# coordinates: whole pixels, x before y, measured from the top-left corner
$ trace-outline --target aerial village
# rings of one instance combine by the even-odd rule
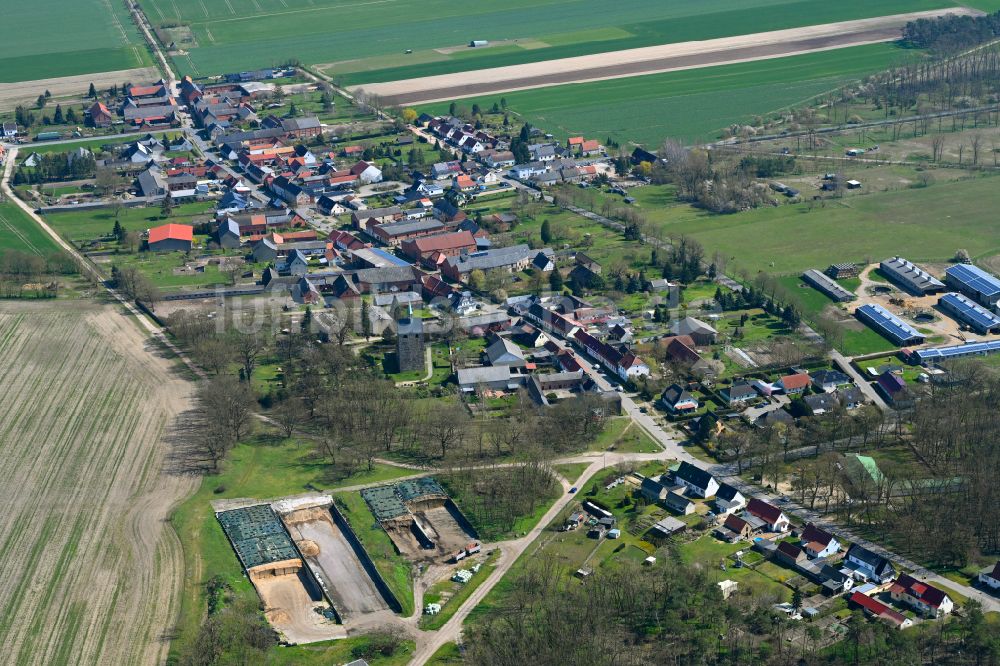
[[[985,569],[956,595],[952,583],[827,518],[829,508],[901,498],[929,477],[889,482],[872,455],[837,453],[837,441],[865,437],[866,427],[815,434],[813,425],[836,417],[886,428],[920,396],[952,381],[948,360],[1000,351],[1000,279],[967,261],[925,268],[897,255],[863,266],[836,258],[803,274],[796,287],[828,298],[852,333],[864,329],[891,343],[891,349],[848,357],[832,349],[794,306],[780,301],[769,286],[730,274],[693,242],[650,235],[630,212],[662,157],[640,148],[626,154],[589,136],[556,141],[541,128],[510,125],[499,107],[490,123],[411,112],[393,120],[372,102],[333,97],[318,85],[305,86],[315,104],[353,107],[336,127],[274,96],[282,71],[266,70],[199,84],[186,76],[174,90],[166,81],[134,86],[88,108],[85,122],[94,129],[126,129],[123,141],[60,153],[35,151],[51,136],[22,144],[14,182],[45,219],[105,210],[105,228],[63,225],[59,232],[121,284],[131,279],[132,298],[169,328],[180,317],[212,318],[225,309],[269,306],[280,338],[303,328],[321,346],[349,340],[398,387],[426,399],[455,401],[474,416],[509,411],[521,399],[544,412],[577,401],[604,423],[628,423],[635,442],[616,436],[601,446],[613,463],[582,487],[565,471],[553,522],[538,525],[552,534],[534,554],[557,559],[583,586],[600,562],[620,555],[657,568],[664,543],[685,544],[717,580],[721,598],[761,597],[789,620],[793,634],[815,625],[827,644],[842,638],[852,608],[896,629],[939,620],[960,609],[970,590],[994,599],[1000,584],[1000,563]],[[491,573],[513,533],[483,534],[474,515],[431,473],[368,486],[341,500],[325,492],[213,502],[216,517],[282,640],[297,644],[355,635],[381,622],[401,624],[409,610],[390,574],[398,562],[416,571],[421,628]],[[824,448],[832,454],[836,478],[809,489],[792,463]],[[764,432],[784,444],[783,463],[770,465],[738,444],[744,432]],[[140,208],[161,210],[164,223],[127,230],[117,221]],[[85,184],[69,194],[52,194],[37,186],[69,170]],[[841,187],[832,173],[816,182],[817,193]],[[265,390],[281,388],[282,368],[277,366]],[[801,194],[780,184],[770,190],[786,198]],[[579,204],[598,193],[604,208]],[[4,126],[8,139],[17,140],[18,127]],[[852,177],[842,188],[861,188]]]

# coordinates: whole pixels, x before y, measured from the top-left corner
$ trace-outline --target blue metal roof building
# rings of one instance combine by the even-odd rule
[[[991,308],[995,306],[1000,297],[1000,279],[973,265],[967,264],[956,264],[946,269],[946,282],[958,290],[979,303]]]
[[[986,355],[992,353],[1000,352],[1000,339],[986,342],[975,342],[946,347],[919,349],[914,352],[921,363],[931,363],[956,358],[975,355]]]
[[[979,334],[987,334],[1000,332],[1000,317],[979,305],[967,297],[957,293],[946,293],[937,301],[940,308],[960,322],[968,326]]]
[[[381,258],[393,266],[405,267],[410,265],[408,262],[379,248],[370,248],[373,254]]]
[[[855,314],[857,318],[894,343],[901,346],[916,344],[923,344],[924,336],[914,328],[877,304],[865,304],[856,309]]]

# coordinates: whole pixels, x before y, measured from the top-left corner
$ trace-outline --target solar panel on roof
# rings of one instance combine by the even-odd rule
[[[974,292],[982,298],[1000,297],[1000,279],[973,265],[967,264],[956,264],[946,269],[946,275],[960,284],[966,290]]]
[[[956,358],[971,355],[984,354],[1000,352],[1000,340],[994,340],[994,341],[971,343],[946,347],[923,349],[918,350],[915,352],[919,360],[923,362],[934,360],[944,360],[950,358]]]
[[[923,335],[914,328],[877,304],[865,304],[856,309],[856,315],[875,330],[898,344],[902,344],[923,340]]]
[[[996,328],[1000,328],[1000,317],[980,306],[969,298],[957,293],[949,293],[942,296],[938,302],[940,306],[958,319],[984,333]]]

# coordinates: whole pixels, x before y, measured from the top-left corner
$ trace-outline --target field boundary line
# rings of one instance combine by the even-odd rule
[[[43,256],[40,251],[27,237],[24,233],[19,230],[4,216],[0,213],[0,220],[6,228],[31,250],[30,251],[39,256]]]
[[[261,19],[285,15],[323,11],[350,9],[365,6],[392,3],[398,0],[368,0],[370,1],[346,5],[342,5],[335,7],[328,6],[307,8],[245,16],[238,16],[234,10],[234,17],[230,18],[212,20],[212,23],[230,22]],[[229,0],[224,0],[231,8]]]

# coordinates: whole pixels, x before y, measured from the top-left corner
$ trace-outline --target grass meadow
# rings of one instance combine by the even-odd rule
[[[522,119],[544,129],[561,139],[580,134],[602,139],[612,137],[620,143],[632,142],[656,147],[668,136],[694,142],[717,138],[723,128],[795,105],[891,65],[913,53],[889,44],[876,44],[767,60],[506,93],[507,106]],[[466,106],[476,103],[487,109],[501,98],[497,95],[460,101]],[[420,110],[435,113],[447,112],[449,103],[421,105]]]
[[[326,71],[351,83],[389,80],[545,60],[696,39],[707,39],[761,31],[954,6],[953,0],[884,0],[878,3],[850,0],[825,5],[806,0],[639,0],[617,6],[611,15],[601,0],[512,0],[502,3],[456,3],[445,0],[401,0],[379,3],[358,3],[345,0],[283,0],[279,3],[186,0],[143,0],[143,7],[153,25],[182,23],[189,27],[197,44],[175,60],[182,72],[198,76],[268,66],[293,58],[312,64],[334,64]],[[461,48],[472,40],[490,40],[491,47],[476,50]],[[375,62],[358,62],[377,57]]]
[[[152,64],[146,45],[131,19],[123,2],[104,0],[39,0],[29,3],[4,3],[4,25],[10,28],[4,33],[4,47],[0,52],[0,84],[144,67]]]

